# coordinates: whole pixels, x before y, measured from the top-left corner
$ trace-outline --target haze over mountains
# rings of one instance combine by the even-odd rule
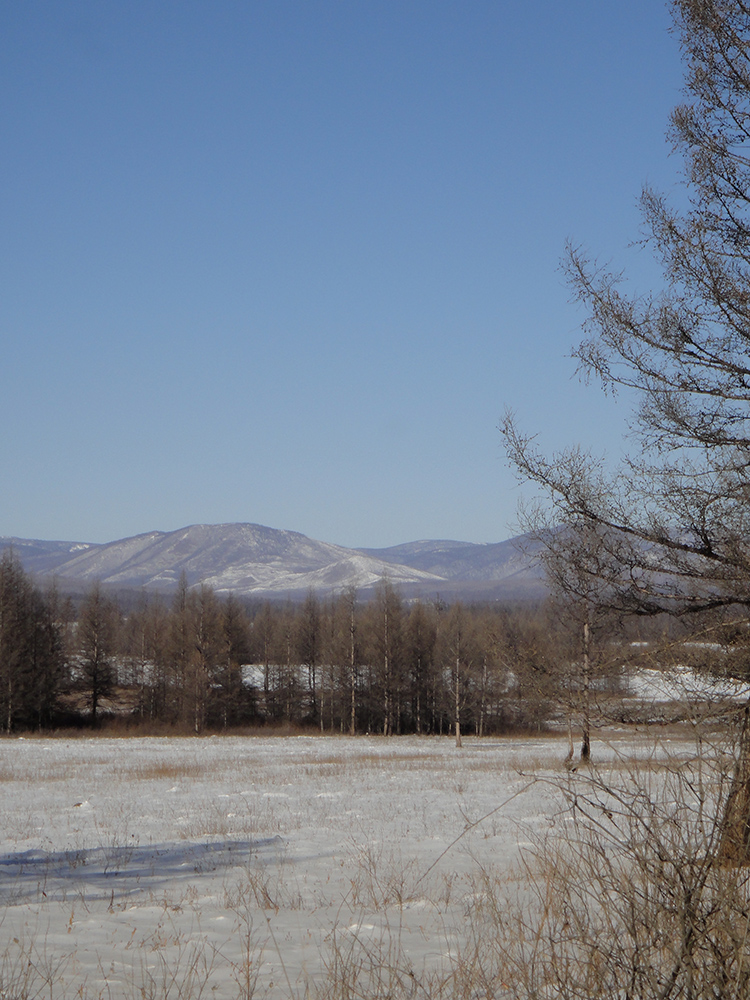
[[[118,589],[142,588],[166,591],[174,589],[184,571],[190,585],[206,583],[219,593],[233,593],[242,596],[299,598],[311,588],[322,593],[339,591],[351,585],[366,594],[385,576],[406,596],[488,599],[531,597],[542,592],[541,573],[515,539],[493,544],[480,544],[451,541],[419,541],[382,549],[354,549],[315,540],[296,532],[243,523],[215,525],[194,525],[169,532],[155,531],[107,543],[47,541],[0,537],[0,549],[12,547],[26,571],[40,580],[53,577],[68,587],[88,585],[95,580]]]

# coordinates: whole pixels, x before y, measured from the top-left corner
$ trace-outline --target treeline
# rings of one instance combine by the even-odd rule
[[[541,726],[575,686],[576,654],[568,639],[542,609],[463,606],[435,601],[406,603],[386,580],[366,602],[353,590],[322,599],[311,592],[302,603],[244,603],[233,597],[219,598],[207,585],[189,589],[184,579],[171,599],[144,593],[137,604],[126,609],[96,584],[76,603],[52,590],[41,594],[10,552],[0,559],[0,724],[5,732],[75,723],[96,724],[115,707],[135,722],[163,723],[196,733],[248,725],[285,724],[313,726],[327,732],[438,733],[460,730],[478,734]]]

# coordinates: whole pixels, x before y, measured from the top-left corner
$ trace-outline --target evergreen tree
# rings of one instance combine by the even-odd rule
[[[56,596],[54,605],[46,601],[22,569],[20,562],[9,549],[0,556],[0,724],[7,733],[21,726],[42,726],[50,723],[55,710],[65,665],[64,647],[60,627],[54,616],[57,606]]]

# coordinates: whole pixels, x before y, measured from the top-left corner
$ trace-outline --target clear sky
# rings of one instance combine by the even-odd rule
[[[28,0],[0,5],[0,535],[99,542],[194,523],[251,521],[351,546],[384,546],[423,538],[498,541],[511,536],[519,493],[496,427],[506,405],[549,448],[580,442],[616,454],[625,414],[578,381],[569,355],[582,319],[558,270],[566,238],[630,269],[644,286],[659,279],[646,254],[628,247],[639,235],[638,195],[644,182],[678,193],[680,163],[664,139],[669,111],[680,98],[682,67],[667,8],[656,0],[528,0]]]

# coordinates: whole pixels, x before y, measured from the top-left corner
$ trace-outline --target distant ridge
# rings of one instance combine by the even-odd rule
[[[382,549],[366,549],[360,550],[385,561],[421,570],[448,580],[475,581],[496,581],[509,579],[519,573],[524,574],[529,570],[531,560],[521,543],[520,537],[502,542],[481,544],[452,541],[420,541]]]
[[[70,586],[86,586],[96,580],[109,587],[172,591],[184,572],[190,586],[204,582],[218,592],[249,596],[297,599],[312,589],[321,593],[337,592],[352,586],[363,592],[371,591],[381,579],[388,578],[406,596],[462,596],[473,599],[507,599],[538,596],[543,592],[541,573],[516,539],[486,545],[453,541],[420,541],[382,549],[353,549],[311,539],[301,533],[248,523],[193,525],[169,532],[155,531],[107,543],[47,541],[0,537],[0,550],[12,547],[25,569],[39,579],[53,577]]]

